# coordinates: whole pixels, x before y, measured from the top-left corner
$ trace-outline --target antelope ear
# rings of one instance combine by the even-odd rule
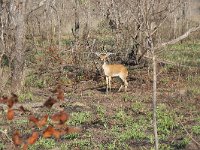
[[[116,54],[115,53],[111,53],[109,52],[105,55],[107,55],[107,57],[112,54]]]
[[[100,56],[100,53],[96,52],[95,54],[98,56]]]

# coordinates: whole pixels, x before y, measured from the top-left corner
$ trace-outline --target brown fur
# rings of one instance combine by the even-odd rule
[[[128,83],[127,81],[128,71],[126,67],[124,65],[120,64],[108,64],[106,63],[106,59],[111,53],[104,54],[106,53],[100,54],[96,53],[104,63],[102,66],[102,67],[104,71],[104,73],[106,77],[106,83],[107,85],[106,92],[108,92],[108,87],[111,91],[111,78],[114,77],[119,76],[117,77],[121,78],[124,83],[125,89],[126,92],[127,90]],[[122,89],[123,85],[122,84],[118,91],[120,91]]]

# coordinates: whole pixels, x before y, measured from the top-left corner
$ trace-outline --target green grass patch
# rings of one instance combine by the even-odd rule
[[[84,150],[89,149],[87,150],[93,149],[92,146],[92,145],[91,141],[87,140],[74,140],[73,142],[67,145],[65,145],[65,150],[70,150],[76,148],[81,149],[79,150]]]
[[[5,148],[4,144],[0,141],[0,150],[6,149]]]
[[[29,150],[43,149],[46,150],[51,149],[55,147],[56,147],[56,141],[53,139],[51,139],[39,138],[38,142],[37,140],[36,143],[30,146],[29,145]]]
[[[73,140],[77,138],[78,138],[78,134],[68,134],[66,135],[65,135],[61,138],[66,139],[68,139]]]
[[[109,150],[121,150],[119,149],[127,150],[131,149],[128,144],[124,142],[120,142],[119,140],[113,140],[107,143],[99,144],[98,147],[99,150],[106,150],[104,149]]]
[[[139,98],[132,95],[130,95],[126,93],[122,95],[122,98],[125,102],[130,101],[135,101]]]
[[[143,110],[147,107],[144,105],[144,103],[137,101],[132,104],[132,109],[133,111],[138,113],[142,111],[145,111]]]
[[[30,87],[34,87],[41,88],[45,87],[45,80],[42,78],[35,74],[30,74],[30,75],[26,77],[25,84],[25,86]]]
[[[196,86],[192,86],[188,89],[188,93],[191,95],[200,95],[200,88]]]
[[[103,106],[97,105],[96,110],[98,116],[100,117],[101,121],[105,122],[106,118],[105,116],[106,114],[105,115],[106,110]]]
[[[145,138],[146,136],[145,131],[142,125],[141,127],[138,123],[134,123],[130,126],[125,128],[125,130],[117,134],[117,138],[122,142],[124,142],[132,139],[136,140],[140,140]]]
[[[192,132],[197,135],[200,135],[200,125],[196,125],[192,127]]]
[[[188,75],[186,79],[187,79],[187,83],[190,85],[200,85],[200,76],[198,75]]]
[[[91,113],[89,112],[80,112],[76,113],[72,113],[71,115],[71,118],[69,122],[70,125],[79,125],[84,123],[90,121],[91,117]]]
[[[19,119],[14,122],[19,125],[27,124],[29,122],[28,119]]]
[[[185,137],[186,138],[183,138],[177,141],[175,141],[171,144],[171,148],[175,149],[176,150],[184,149],[189,143],[190,142],[189,138]],[[165,150],[164,148],[163,150]]]
[[[73,42],[75,42],[71,39],[62,39],[61,44],[62,42],[62,45],[70,46],[72,43]]]
[[[21,93],[19,96],[19,100],[20,102],[24,102],[26,100],[32,101],[34,98],[33,94],[30,92],[23,92],[25,93]]]
[[[173,61],[173,62],[190,66],[199,66],[200,64],[200,53],[199,48],[200,50],[200,44],[198,43],[185,43],[183,44],[175,44],[167,47],[165,51],[162,52],[161,57],[167,60]]]
[[[168,109],[167,110],[167,106],[163,104],[160,104],[158,107],[157,111],[157,115],[158,119],[157,117],[158,125],[157,123],[158,129],[158,134],[162,140],[166,140],[168,136],[172,133],[174,128],[178,126],[176,121],[177,117],[175,114],[176,113],[172,111]]]
[[[123,143],[124,142],[126,142],[130,140],[140,141],[141,140],[147,139],[148,135],[146,133],[148,126],[149,128],[150,123],[146,116],[135,117],[130,115],[123,110],[121,109],[119,109],[116,113],[114,117],[116,119],[117,123],[116,125],[111,128],[111,134],[113,134],[113,136],[117,138],[117,140]],[[142,108],[142,107],[143,106],[139,107]]]

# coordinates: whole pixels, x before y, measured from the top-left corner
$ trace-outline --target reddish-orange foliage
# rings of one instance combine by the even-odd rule
[[[44,115],[46,116],[42,116],[44,117],[40,119],[42,120],[38,120],[40,121],[37,123],[38,128],[40,128],[44,126],[45,125],[46,125],[48,119],[48,115]]]
[[[0,103],[7,103],[8,99],[8,97],[6,96],[2,96],[4,97],[0,98]]]
[[[18,96],[16,94],[12,93],[11,92],[11,96],[10,99],[14,101],[16,104],[18,101]]]
[[[8,99],[7,100],[7,106],[10,108],[12,108],[14,104],[18,102],[18,96],[15,94],[11,93],[11,97]]]
[[[15,131],[13,135],[12,136],[12,140],[16,147],[17,146],[18,146],[22,144],[22,140],[21,140],[19,131]]]
[[[62,100],[60,101],[64,101],[64,91],[61,86],[60,84],[57,88],[57,93],[56,91],[57,95],[57,99]]]
[[[29,121],[30,121],[34,122],[37,126],[39,128],[44,127],[42,126],[46,125],[48,119],[48,115],[43,116],[41,119],[42,120],[40,120],[32,115],[30,116],[29,117]]]
[[[61,132],[59,130],[55,130],[55,128],[52,133],[53,136],[57,139],[59,139],[61,135]]]
[[[44,138],[48,138],[51,137],[54,130],[55,129],[51,126],[48,126],[44,132],[43,131],[43,136]]]
[[[48,138],[52,136],[53,136],[57,139],[59,139],[61,135],[61,132],[60,131],[55,129],[51,126],[50,126],[43,132],[43,136],[44,138]]]
[[[78,133],[82,130],[80,128],[74,127],[69,127],[67,126],[59,130],[60,135],[70,134],[77,133]]]
[[[76,127],[66,127],[64,130],[66,135],[67,134],[77,133],[81,131],[81,129]]]
[[[30,111],[26,109],[21,105],[19,108],[23,113],[30,112]]]
[[[33,132],[31,136],[28,138],[27,143],[32,145],[33,144],[36,142],[39,136],[39,133],[37,132]]]
[[[63,62],[63,61],[61,57],[60,57],[58,53],[58,49],[55,47],[52,46],[48,48],[48,53],[51,57],[51,60],[54,61],[59,62],[61,65]]]
[[[22,149],[24,150],[28,150],[28,144],[26,144],[28,143],[24,144]]]
[[[9,108],[7,112],[7,118],[8,120],[12,120],[14,117],[14,110],[10,108]]]
[[[15,102],[16,104],[18,101],[18,96],[15,94],[11,93],[11,97],[9,98],[6,96],[2,96],[4,97],[0,98],[0,103],[7,103],[7,106],[10,108],[12,108]]]
[[[29,117],[29,121],[31,121],[36,124],[39,120],[39,119],[32,115],[30,116]]]
[[[9,99],[8,98],[7,103],[8,108],[12,108],[15,102],[11,99]]]
[[[63,110],[64,111],[60,111],[60,112],[55,114],[51,117],[52,121],[59,122],[59,124],[64,124],[69,118],[69,114],[67,113]]]
[[[64,101],[64,90],[63,89],[59,89],[57,95],[57,99],[62,100],[60,101]]]
[[[69,118],[69,114],[67,113],[63,110],[51,116],[52,121],[58,122],[57,127],[49,126],[43,131],[43,135],[41,135],[45,138],[54,137],[57,139],[59,139],[61,135],[67,134],[80,132],[80,128],[70,127],[64,125],[65,123]],[[23,142],[21,137],[19,131],[15,131],[12,136],[12,140],[15,146],[21,146],[23,150],[28,150],[28,146],[35,143],[38,139],[39,137],[39,133],[37,132],[33,132],[31,136],[24,142]],[[12,109],[13,105],[18,102],[18,97],[17,95],[12,93],[11,98],[5,97],[0,98],[0,103],[4,103],[8,105],[7,118],[8,120],[12,120],[13,119],[15,114],[14,109]],[[39,119],[40,118],[36,118],[34,115],[30,115],[28,119],[29,119],[29,121],[35,123],[33,124],[40,128],[46,125],[48,120],[48,115],[45,115]],[[64,101],[64,90],[60,87],[62,86],[58,86],[56,90],[57,95],[57,99]],[[55,99],[50,97],[43,105],[44,106],[50,108],[58,101]],[[30,114],[32,114],[31,111],[30,111],[26,109],[21,105],[18,110],[22,111],[23,113],[30,112]]]
[[[56,89],[51,91],[56,94],[57,99],[61,101],[64,101],[64,90],[63,90],[61,85],[59,85],[55,88]]]
[[[46,102],[42,105],[48,108],[50,108],[58,101],[54,99],[55,98],[50,97],[45,101]]]

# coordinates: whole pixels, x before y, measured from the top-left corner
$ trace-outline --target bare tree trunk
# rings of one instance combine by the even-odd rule
[[[153,101],[152,99],[153,103],[152,101],[153,107],[153,122],[154,134],[155,146],[155,150],[158,150],[159,144],[158,140],[157,127],[157,108],[156,110],[157,106],[156,102],[157,100],[157,73],[156,68],[157,70],[156,62],[156,58],[154,46],[153,39],[150,35],[149,33],[147,36],[147,43],[149,48],[150,48],[152,56],[152,60],[153,62],[152,61],[153,73]]]
[[[177,16],[174,16],[174,23],[173,34],[173,38],[176,38],[177,34]]]
[[[18,9],[12,8],[12,10],[11,8],[13,16],[15,13],[15,17],[16,23],[15,21],[16,26],[15,39],[15,45],[12,54],[12,65],[11,70],[12,74],[11,81],[11,92],[19,93],[21,91],[23,79],[23,75],[25,59],[25,52],[24,45],[26,29],[25,24],[25,6],[26,0],[23,0],[22,3],[16,3],[15,1],[11,2],[13,3],[13,6],[17,6]]]
[[[0,46],[1,50],[0,51],[0,62],[2,62],[2,58],[5,52],[5,47],[4,42],[5,44],[4,39],[4,30],[3,17],[2,13],[3,9],[3,0],[0,0],[0,15],[1,29],[1,33],[0,37],[1,41]]]
[[[157,98],[156,96],[157,92],[157,76],[156,71],[157,73],[156,68],[157,70],[156,65],[156,57],[154,53],[154,49],[153,51],[153,55],[152,57],[153,61],[153,65],[152,63],[153,67],[153,125],[154,129],[155,145],[155,150],[158,150],[158,141],[157,126],[157,121],[156,117],[157,117],[156,109],[157,103],[156,105]]]
[[[74,17],[75,21],[74,24],[74,28],[72,28],[72,33],[74,37],[75,40],[74,45],[74,49],[77,53],[78,46],[79,34],[80,25],[79,18],[78,6],[79,4],[78,0],[75,0],[74,16],[75,18]],[[79,63],[78,61],[77,54],[74,53],[74,51],[72,51],[73,61],[74,59],[73,63],[77,64]]]

